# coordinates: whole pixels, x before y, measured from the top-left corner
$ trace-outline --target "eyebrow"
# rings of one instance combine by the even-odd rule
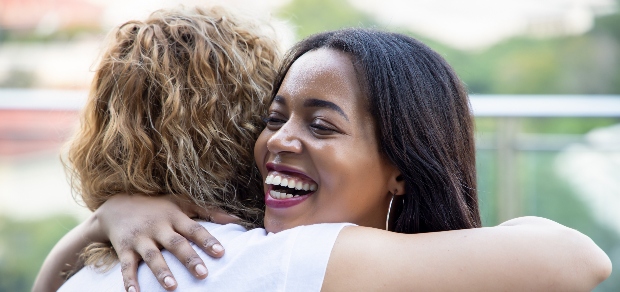
[[[340,107],[334,103],[328,101],[317,99],[312,98],[304,101],[303,106],[306,107],[312,107],[327,108],[336,111],[348,121],[350,121],[348,117]],[[273,98],[273,102],[279,103],[283,105],[286,105],[286,101],[284,97],[277,95]]]
[[[348,117],[340,107],[334,103],[328,101],[317,99],[308,99],[304,101],[304,107],[312,107],[327,108],[336,111],[348,121],[349,121]]]

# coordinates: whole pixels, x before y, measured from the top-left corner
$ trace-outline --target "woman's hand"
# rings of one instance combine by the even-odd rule
[[[139,286],[137,280],[137,270],[140,259],[144,260],[164,288],[169,291],[176,289],[177,283],[167,265],[160,251],[161,246],[174,254],[196,278],[203,279],[207,277],[208,271],[204,263],[189,243],[188,239],[198,245],[208,254],[214,257],[220,257],[224,255],[224,247],[204,227],[189,217],[196,217],[209,218],[219,223],[228,223],[235,222],[239,218],[232,217],[221,211],[203,209],[188,202],[183,202],[170,195],[155,197],[136,195],[117,194],[108,199],[95,213],[100,229],[107,235],[118,255],[126,291],[139,291]]]

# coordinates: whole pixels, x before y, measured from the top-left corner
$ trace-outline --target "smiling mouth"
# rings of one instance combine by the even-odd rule
[[[307,195],[317,190],[318,186],[317,184],[311,181],[304,181],[303,179],[282,175],[278,173],[270,173],[265,180],[265,184],[272,185],[271,189],[269,191],[269,196],[274,199],[278,199],[280,200],[294,198]]]

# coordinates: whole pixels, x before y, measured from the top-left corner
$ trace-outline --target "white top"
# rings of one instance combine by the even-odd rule
[[[204,280],[198,280],[169,252],[164,250],[163,255],[178,284],[177,291],[320,291],[330,254],[340,230],[350,223],[331,223],[301,226],[274,234],[259,228],[248,231],[239,225],[232,224],[222,225],[206,222],[200,222],[215,238],[219,240],[226,249],[224,257],[218,259],[210,257],[194,244],[192,246],[205,263],[209,271],[208,277]],[[125,291],[120,270],[120,264],[116,264],[109,272],[99,273],[92,267],[85,267],[68,280],[58,291]],[[141,263],[138,270],[138,282],[142,291],[165,291],[145,264]]]

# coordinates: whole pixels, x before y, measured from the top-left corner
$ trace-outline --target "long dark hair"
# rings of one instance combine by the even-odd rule
[[[296,44],[287,54],[275,82],[272,97],[276,94],[290,66],[302,55],[309,51],[321,48],[328,48],[348,53],[352,58],[359,80],[368,99],[369,107],[377,125],[377,136],[381,150],[401,172],[405,185],[405,194],[394,198],[390,219],[394,224],[391,230],[402,233],[419,233],[481,227],[477,198],[474,137],[473,132],[473,119],[466,90],[453,70],[441,56],[419,41],[401,34],[354,28],[316,34]]]

